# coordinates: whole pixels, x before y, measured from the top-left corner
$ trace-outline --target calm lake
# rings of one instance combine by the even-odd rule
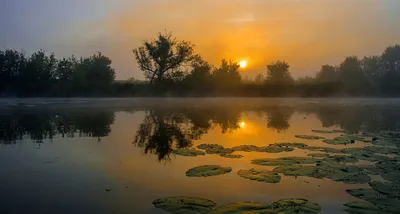
[[[220,206],[236,202],[256,202],[268,205],[281,199],[301,198],[317,204],[321,209],[320,213],[344,213],[349,209],[356,213],[369,213],[356,206],[343,206],[349,202],[370,202],[377,213],[396,213],[400,205],[393,202],[399,198],[399,188],[400,172],[398,167],[400,138],[400,99],[254,99],[248,98],[142,99],[0,99],[0,214],[29,213],[63,213],[67,214],[114,213],[167,213],[167,209],[174,213],[187,213],[191,205],[153,205],[153,200],[179,196],[198,197],[211,200],[217,204],[209,208],[210,212]],[[231,169],[221,174],[208,173],[193,176],[187,175],[187,170],[203,165],[217,165]],[[345,190],[360,188],[375,192],[374,196],[356,197]],[[274,181],[255,178],[262,170],[276,172],[279,179]],[[305,157],[287,164],[281,159],[275,164],[265,163],[281,157]],[[314,167],[312,172],[297,171],[293,167]],[[371,187],[370,181],[376,181],[385,186]],[[238,171],[247,172],[253,168],[258,172],[244,175]],[[257,209],[251,213],[274,213],[263,211]],[[362,166],[349,170],[348,166]]]

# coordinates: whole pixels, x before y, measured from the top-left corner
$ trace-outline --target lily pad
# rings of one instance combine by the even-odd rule
[[[281,143],[277,143],[273,145],[282,146],[297,148],[304,149],[302,148],[306,148],[309,146],[303,143],[293,142],[294,143],[288,142],[283,142]]]
[[[400,198],[400,185],[395,183],[384,182],[376,181],[372,181],[368,183],[373,189],[383,194],[388,195],[392,197],[396,197]]]
[[[234,151],[233,149],[225,148],[223,146],[216,144],[201,144],[196,147],[199,149],[207,150],[206,151],[206,153],[211,154],[226,154],[233,153]]]
[[[311,130],[311,131],[317,133],[326,134],[341,133],[346,133],[345,131],[341,130]]]
[[[354,163],[358,162],[358,159],[354,157],[346,155],[330,155],[324,158],[322,159],[327,162],[344,163]]]
[[[200,166],[189,169],[186,173],[186,176],[191,177],[202,177],[215,176],[219,175],[226,174],[232,171],[232,168],[230,167],[223,167],[219,165],[202,165],[204,166]]]
[[[242,177],[247,179],[254,180],[262,182],[273,183],[278,183],[281,179],[281,178],[278,173],[271,171],[267,170],[263,170],[251,168],[252,169],[246,170],[244,170],[242,169],[237,172],[238,175]]]
[[[250,213],[248,214],[255,213],[277,213],[272,210],[271,210],[269,205],[260,203],[252,202],[235,202],[237,203],[232,203],[220,206],[216,208],[215,209],[212,213],[213,214],[228,214],[228,213],[232,214],[237,213],[235,214],[243,213],[241,214]]]
[[[317,151],[329,153],[339,153],[343,152],[339,149],[327,147],[311,146],[307,146],[309,147],[303,148],[311,151]]]
[[[324,153],[311,153],[306,156],[315,157],[328,157],[331,155]]]
[[[322,209],[321,208],[318,204],[307,201],[309,200],[297,198],[292,198],[294,199],[284,199],[271,203],[271,207],[278,213],[294,213],[311,214],[315,214],[320,213]]]
[[[352,214],[387,214],[390,212],[386,212],[381,209],[377,206],[372,203],[363,201],[357,201],[355,202],[350,202],[343,205],[347,207],[345,210],[345,211]]]
[[[153,205],[157,208],[159,208],[171,213],[176,214],[181,214],[186,213],[197,214],[210,213],[215,205],[216,205],[216,203],[210,200],[202,198],[196,197],[181,196],[179,197],[170,197],[157,199],[153,201]]]
[[[316,163],[315,160],[316,159],[305,157],[281,157],[283,158],[271,159],[272,158],[256,159],[252,160],[251,163],[254,164],[268,166],[290,165],[301,164],[312,164]]]
[[[235,151],[254,152],[259,152],[276,153],[285,152],[289,152],[294,150],[293,148],[276,145],[272,145],[261,147],[260,147],[253,145],[242,145],[234,147],[231,149]]]
[[[374,204],[384,211],[389,212],[398,213],[400,212],[399,199],[397,198],[393,198],[386,195],[380,193],[372,189],[364,189],[360,188],[362,189],[350,189],[346,190],[347,193],[355,197],[359,198],[363,200],[368,201]]]
[[[360,184],[369,182],[371,179],[363,170],[358,168],[354,166],[350,166],[328,163],[330,162],[321,162],[316,166],[312,166],[292,165],[282,166],[274,168],[273,171],[276,172],[281,173],[288,176],[305,176],[320,179],[326,178],[330,179],[334,181],[346,183],[351,184]]]
[[[221,157],[234,159],[243,158],[243,155],[235,154],[230,154],[226,153],[224,154],[220,154]]]
[[[174,154],[184,156],[194,156],[205,155],[205,152],[191,148],[186,148],[182,149],[176,149],[172,152],[174,152]]]
[[[307,135],[295,135],[296,138],[304,139],[309,140],[321,140],[326,138],[321,136]]]

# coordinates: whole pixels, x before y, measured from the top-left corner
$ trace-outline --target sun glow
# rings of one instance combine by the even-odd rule
[[[240,121],[240,127],[242,127],[242,128],[246,126],[246,123],[242,121],[241,123]]]
[[[239,64],[240,68],[245,68],[247,65],[247,61],[243,60],[244,61],[240,61]]]

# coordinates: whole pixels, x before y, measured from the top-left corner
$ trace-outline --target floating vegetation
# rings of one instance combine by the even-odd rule
[[[321,140],[326,138],[321,136],[307,135],[295,135],[296,138],[311,140]]]
[[[232,149],[224,148],[223,146],[216,144],[201,144],[196,147],[199,149],[206,150],[206,153],[211,154],[227,154],[232,153],[235,151]]]
[[[331,155],[324,153],[309,153],[311,154],[307,154],[307,156],[314,157],[328,157]]]
[[[232,171],[232,168],[230,167],[223,167],[219,165],[202,165],[204,166],[200,166],[189,169],[186,173],[186,176],[191,177],[202,177],[215,176],[219,175],[226,174]]]
[[[216,203],[210,200],[202,198],[197,197],[193,197],[182,196],[178,197],[170,197],[157,199],[153,201],[153,205],[157,208],[159,208],[174,214],[189,213],[197,213],[201,214],[210,213],[213,209],[214,206],[216,206]]]
[[[303,148],[311,151],[317,151],[329,153],[342,153],[340,149],[331,148],[327,147],[309,146],[307,147]]]
[[[369,184],[373,189],[381,193],[395,198],[396,197],[400,198],[400,185],[395,183],[384,182],[376,181],[373,181],[369,182]]]
[[[361,189],[350,189],[346,190],[347,193],[353,196],[372,203],[378,207],[380,209],[385,212],[394,213],[399,213],[400,211],[399,199],[397,198],[387,196],[378,192],[373,189],[365,189],[359,188]]]
[[[283,158],[271,159],[272,158],[256,159],[252,160],[251,163],[254,164],[266,166],[280,166],[300,164],[312,164],[316,163],[315,159],[307,157],[281,157]]]
[[[326,134],[341,133],[347,133],[343,130],[310,130],[313,132],[322,134]]]
[[[352,214],[387,214],[391,212],[386,212],[381,209],[377,206],[372,203],[363,201],[357,201],[355,202],[349,202],[343,205],[347,207],[347,208],[343,210],[345,211]]]
[[[313,214],[320,213],[322,209],[321,208],[318,204],[307,201],[309,200],[297,198],[292,198],[294,199],[284,199],[274,202],[270,205],[276,213],[296,213],[309,214]]]
[[[185,148],[183,149],[175,149],[173,152],[174,154],[184,156],[192,156],[192,157],[201,155],[205,155],[205,152],[191,148]]]
[[[275,213],[271,210],[269,205],[255,202],[235,202],[237,203],[232,203],[220,206],[215,209],[212,213],[213,214],[224,214],[231,213],[229,214],[240,213]]]
[[[307,145],[303,143],[293,142],[294,143],[288,142],[282,142],[284,143],[279,143],[273,144],[279,146],[283,146],[295,148],[305,148],[309,147]]]
[[[243,158],[243,155],[235,154],[229,154],[225,153],[227,154],[220,154],[221,157],[235,159]]]
[[[277,145],[272,145],[261,147],[260,147],[253,145],[242,145],[234,147],[231,149],[235,151],[254,152],[259,152],[276,153],[285,152],[289,152],[294,150],[293,148]]]
[[[369,182],[371,179],[364,171],[363,169],[355,166],[350,166],[335,164],[337,165],[327,162],[322,162],[315,166],[289,165],[285,166],[281,166],[273,169],[274,173],[275,172],[281,173],[287,176],[305,176],[320,179],[326,178],[330,179],[334,181],[346,183],[351,184],[361,184]]]
[[[355,163],[359,161],[357,158],[351,156],[345,155],[328,155],[328,156],[323,158],[323,161],[329,162],[342,163]]]
[[[263,170],[251,168],[252,169],[246,170],[244,170],[242,169],[237,172],[238,175],[242,177],[247,179],[254,180],[262,182],[273,183],[278,183],[281,179],[281,178],[278,173],[271,171],[267,170]]]

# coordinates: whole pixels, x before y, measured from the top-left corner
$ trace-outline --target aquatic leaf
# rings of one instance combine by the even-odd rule
[[[232,171],[232,168],[230,167],[223,167],[219,165],[203,165],[201,166],[195,167],[190,169],[186,172],[186,176],[191,177],[202,177],[215,176],[219,175],[226,174]]]
[[[389,212],[393,212],[398,213],[400,212],[400,208],[399,199],[397,198],[390,197],[386,195],[382,194],[378,192],[373,189],[365,189],[359,188],[361,189],[350,189],[346,190],[347,193],[355,197],[359,198],[363,200],[368,201],[374,204],[384,211]]]
[[[321,140],[326,138],[321,136],[307,135],[295,135],[296,138],[311,140]]]
[[[345,211],[352,214],[387,214],[391,212],[386,212],[381,209],[377,206],[372,203],[363,201],[357,201],[355,202],[349,202],[343,205],[347,207],[347,208],[343,210]]]
[[[263,152],[272,153],[289,152],[295,150],[292,148],[276,145],[273,144],[268,146],[260,147],[253,145],[242,145],[231,148],[235,151],[254,152]]]
[[[205,152],[191,148],[186,148],[182,149],[175,149],[174,152],[173,150],[174,154],[184,156],[194,156],[205,155]]]
[[[317,133],[326,134],[341,133],[346,133],[345,131],[341,130],[311,130],[311,131]]]
[[[274,202],[270,205],[273,209],[273,210],[278,212],[276,213],[292,213],[311,214],[315,214],[320,213],[322,209],[321,208],[318,204],[307,201],[309,200],[298,198],[294,198],[290,199],[284,199]]]
[[[153,201],[153,205],[157,208],[163,209],[164,210],[173,214],[182,214],[186,213],[197,214],[209,213],[213,210],[212,209],[216,204],[216,203],[210,200],[202,198],[196,197],[181,196],[177,197],[170,197],[157,199]]]
[[[267,204],[258,203],[254,202],[235,202],[237,203],[232,203],[220,206],[216,208],[215,209],[212,213],[213,214],[247,214],[266,213],[278,213],[273,210],[271,210],[269,205]]]
[[[383,194],[389,195],[391,197],[399,197],[400,199],[400,185],[395,183],[384,182],[376,181],[372,181],[368,183],[373,189]]]
[[[328,157],[331,155],[324,153],[309,153],[311,154],[307,154],[307,156],[314,157]]]
[[[306,157],[281,157],[283,158],[271,159],[272,158],[256,159],[252,160],[251,163],[254,164],[268,166],[290,165],[301,164],[312,164],[316,163],[315,159]]]
[[[221,157],[235,159],[242,158],[243,156],[244,155],[236,154],[229,154],[225,153],[227,154],[220,154]]]
[[[238,175],[242,177],[247,179],[254,180],[262,182],[273,183],[277,183],[279,182],[281,178],[278,173],[271,171],[267,170],[263,170],[251,168],[252,169],[246,170],[244,170],[242,169],[237,172]]]
[[[206,153],[211,154],[227,154],[232,153],[235,151],[232,149],[224,148],[223,146],[216,144],[201,144],[196,147],[199,149],[207,150],[206,151]]]

